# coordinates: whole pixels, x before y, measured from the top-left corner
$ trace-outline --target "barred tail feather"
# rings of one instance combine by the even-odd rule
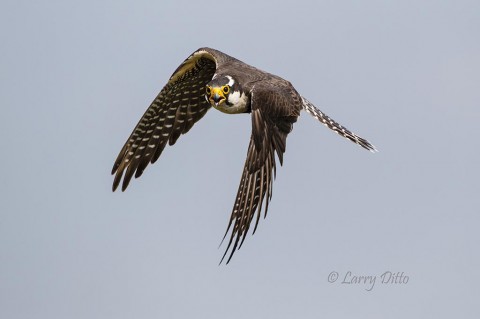
[[[330,129],[342,136],[357,144],[366,149],[372,152],[377,152],[377,150],[370,142],[363,138],[353,133],[329,117],[317,108],[310,102],[306,98],[302,97],[303,106],[304,110]]]

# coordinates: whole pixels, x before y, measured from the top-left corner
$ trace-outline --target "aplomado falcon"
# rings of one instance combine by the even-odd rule
[[[115,160],[112,172],[115,176],[113,184],[113,192],[117,188],[123,176],[122,191],[126,189],[132,177],[140,177],[149,163],[153,163],[159,158],[167,143],[173,146],[181,134],[187,133],[197,121],[201,119],[212,106],[218,110],[228,114],[251,113],[252,131],[246,159],[235,201],[224,239],[233,225],[229,241],[222,260],[230,249],[228,263],[236,250],[242,245],[253,219],[256,215],[254,234],[263,210],[265,217],[272,194],[272,185],[276,170],[275,153],[282,166],[287,136],[291,131],[302,109],[306,111],[323,124],[337,133],[368,150],[374,152],[376,148],[365,139],[353,133],[330,118],[297,92],[290,82],[272,74],[260,70],[226,54],[210,48],[201,48],[188,57],[176,70],[141,118]]]

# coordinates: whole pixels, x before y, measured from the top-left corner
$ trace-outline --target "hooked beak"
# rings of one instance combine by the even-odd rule
[[[221,88],[213,88],[212,87],[211,92],[209,99],[212,104],[213,104],[214,102],[215,106],[217,106],[225,101],[226,97],[225,99],[224,93],[223,93]]]

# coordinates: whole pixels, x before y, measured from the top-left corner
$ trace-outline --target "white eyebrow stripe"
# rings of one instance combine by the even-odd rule
[[[229,80],[228,84],[231,88],[233,86],[234,82],[233,78],[231,76],[227,75],[226,76]]]

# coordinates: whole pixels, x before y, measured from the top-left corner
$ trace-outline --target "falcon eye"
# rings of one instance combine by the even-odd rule
[[[226,95],[227,94],[230,92],[230,88],[227,84],[226,86],[223,86],[223,91]]]
[[[211,88],[208,86],[206,86],[206,94],[209,95],[211,94]]]

